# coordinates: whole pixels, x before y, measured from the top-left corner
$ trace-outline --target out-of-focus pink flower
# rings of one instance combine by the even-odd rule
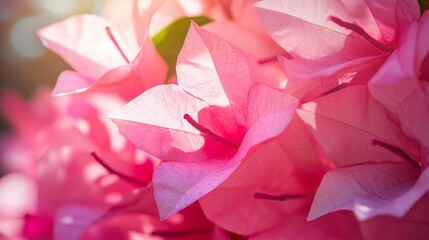
[[[27,213],[32,211],[36,208],[37,188],[34,183],[29,178],[22,174],[15,173],[11,173],[0,178],[0,195],[2,196],[0,200],[0,236],[10,237],[19,236],[21,233],[25,223],[23,217]]]
[[[297,103],[296,99],[266,86],[254,83],[250,77],[249,69],[238,53],[231,48],[226,42],[192,24],[178,60],[177,72],[179,85],[158,86],[147,91],[110,116],[123,135],[140,148],[164,160],[154,171],[154,182],[155,196],[161,217],[165,218],[184,208],[214,189],[233,173],[241,163],[246,161],[255,149],[264,147],[263,143],[283,132],[292,118]]]
[[[324,1],[315,0],[311,1],[296,1],[284,0],[280,1],[266,0],[256,4],[260,13],[261,19],[266,29],[277,43],[290,53],[293,59],[278,57],[285,68],[289,81],[286,91],[309,101],[336,86],[346,83],[360,84],[366,83],[397,46],[400,39],[409,24],[418,19],[420,15],[417,1],[411,0],[401,1],[397,0],[385,1],[350,1],[345,2],[336,0]]]
[[[17,176],[21,176],[19,183],[28,183],[15,186],[16,182],[13,174],[2,178],[2,191],[9,191],[11,196],[21,194],[17,198],[29,199],[30,206],[17,203],[11,206],[9,201],[0,202],[0,218],[6,219],[5,223],[20,223],[15,232],[1,232],[9,237],[20,235],[27,238],[34,238],[51,239],[56,233],[55,228],[65,225],[75,233],[68,238],[73,240],[90,222],[98,217],[112,205],[121,200],[122,196],[136,186],[109,172],[89,154],[95,152],[104,157],[106,163],[119,172],[132,176],[143,184],[150,182],[153,169],[156,161],[125,141],[109,124],[106,119],[107,114],[122,105],[123,101],[118,97],[101,94],[72,96],[55,99],[51,98],[46,91],[41,93],[32,102],[28,104],[18,96],[11,94],[5,94],[2,99],[3,111],[19,132],[18,136],[25,144],[25,156],[20,164],[7,163],[15,159],[5,159],[6,166],[14,166],[9,170],[18,171]],[[21,185],[35,190],[26,192],[18,191]],[[8,154],[9,149],[2,148],[1,152]],[[11,110],[10,106],[18,107]],[[32,118],[26,117],[28,113]],[[78,209],[84,209],[79,213]],[[16,188],[15,192],[10,190]]]

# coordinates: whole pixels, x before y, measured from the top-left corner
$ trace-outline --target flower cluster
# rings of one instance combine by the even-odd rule
[[[103,16],[85,15],[74,16],[39,30],[38,34],[45,46],[64,59],[73,69],[62,72],[51,95],[43,89],[29,102],[10,92],[2,94],[1,109],[16,130],[14,134],[0,138],[2,163],[10,173],[0,178],[0,236],[10,239],[249,239],[429,239],[429,12],[421,12],[418,0],[352,1],[328,0],[233,0],[106,0]]]

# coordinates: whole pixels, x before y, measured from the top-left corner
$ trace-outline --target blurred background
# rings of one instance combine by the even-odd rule
[[[68,68],[67,64],[58,57],[44,47],[41,43],[36,34],[37,29],[66,18],[72,15],[84,13],[92,13],[99,14],[102,12],[103,0],[0,0],[0,93],[6,90],[14,90],[26,97],[30,97],[35,90],[40,87],[53,87],[60,72]],[[8,124],[0,112],[0,136],[9,131]],[[0,167],[0,177],[2,172]]]
[[[39,86],[43,85],[50,86],[54,85],[57,75],[68,66],[61,59],[50,52],[42,45],[36,34],[37,29],[73,15],[81,13],[101,13],[103,0],[0,0],[0,72],[1,86],[2,90],[6,88],[18,90],[28,96]]]

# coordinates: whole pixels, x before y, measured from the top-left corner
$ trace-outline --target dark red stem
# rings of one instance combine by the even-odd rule
[[[109,26],[107,26],[106,25],[105,30],[108,36],[115,46],[121,55],[127,63],[130,63],[129,59],[127,57],[119,45],[119,44],[115,38]]]
[[[305,199],[310,198],[314,195],[312,194],[291,194],[275,195],[271,195],[263,193],[258,193],[258,192],[254,194],[254,198],[257,199],[262,199],[278,201],[282,201],[296,199]]]
[[[387,52],[392,52],[394,49],[391,48],[378,41],[371,36],[361,27],[355,24],[349,23],[342,20],[338,18],[333,16],[328,16],[328,20],[332,21],[338,25],[355,32],[360,35],[371,44],[377,48]]]
[[[145,186],[147,184],[145,183],[127,175],[117,171],[111,167],[104,161],[94,152],[90,152],[91,156],[103,167],[110,173],[116,175],[120,178],[131,183],[141,186]]]
[[[237,144],[229,140],[219,136],[212,132],[207,128],[201,125],[194,120],[190,115],[186,114],[182,117],[187,121],[195,128],[203,134],[219,142],[237,149],[239,148],[239,144]]]
[[[421,169],[421,166],[412,158],[405,152],[401,149],[400,148],[382,141],[375,139],[373,140],[372,141],[372,145],[379,146],[380,146],[399,156],[415,167],[419,169]]]

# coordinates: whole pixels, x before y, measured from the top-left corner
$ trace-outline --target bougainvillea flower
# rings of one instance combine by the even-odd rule
[[[164,161],[155,169],[153,182],[156,200],[161,218],[166,218],[194,202],[215,188],[231,175],[256,147],[263,147],[264,142],[279,135],[287,126],[293,115],[297,102],[295,98],[260,84],[255,84],[250,77],[249,70],[237,52],[232,49],[226,42],[192,24],[179,57],[177,67],[178,85],[166,85],[154,87],[141,95],[110,116],[123,135],[137,146]]]
[[[364,221],[380,215],[387,215],[397,217],[404,217],[417,201],[427,194],[429,187],[427,183],[429,176],[429,171],[426,170],[421,173],[419,168],[407,162],[386,162],[375,162],[359,165],[334,169],[326,174],[317,193],[310,213],[309,218],[313,219],[329,212],[344,209],[350,210],[354,211],[359,220]]]
[[[397,46],[400,38],[409,24],[420,17],[418,2],[413,0],[401,1],[396,0],[388,1],[363,1],[344,2],[335,0],[327,1],[316,0],[303,2],[286,0],[280,1],[265,0],[256,4],[263,23],[268,32],[278,44],[291,54],[294,60],[279,57],[285,68],[289,81],[289,91],[300,97],[313,98],[338,85],[350,82],[356,83],[367,82],[369,79]]]
[[[409,26],[397,49],[392,54],[369,83],[371,94],[388,110],[390,117],[399,123],[403,132],[416,142],[420,149],[420,158],[418,153],[412,155],[399,145],[388,141],[390,146],[403,160],[402,162],[392,161],[392,157],[366,158],[366,163],[353,161],[343,168],[335,169],[325,175],[317,194],[309,218],[315,218],[329,212],[344,209],[352,210],[360,220],[369,222],[362,225],[371,230],[371,237],[380,236],[380,232],[370,224],[384,224],[383,219],[390,224],[396,224],[401,231],[394,231],[399,236],[405,236],[411,233],[418,239],[423,239],[429,235],[426,229],[416,226],[409,226],[412,222],[405,224],[407,218],[424,219],[428,210],[410,212],[419,204],[428,204],[427,198],[429,190],[427,161],[428,145],[428,132],[424,123],[429,117],[427,91],[427,79],[425,64],[428,54],[428,46],[422,42],[426,41],[429,28],[429,16],[426,12],[419,23],[415,22]]]
[[[106,86],[127,80],[138,82],[127,90],[138,94],[145,89],[161,83],[165,79],[166,69],[165,64],[156,51],[153,44],[147,36],[150,18],[162,1],[153,1],[141,11],[137,1],[125,1],[127,11],[117,11],[122,18],[112,14],[107,15],[108,19],[93,15],[82,15],[74,16],[62,21],[40,29],[38,33],[44,45],[63,58],[75,71],[66,70],[59,77],[53,93],[55,96],[85,91],[96,84]],[[123,24],[124,19],[128,19],[128,25]],[[114,25],[118,25],[118,31]]]
[[[422,165],[427,168],[429,164],[429,127],[427,123],[429,116],[429,71],[429,48],[427,43],[429,34],[429,14],[427,11],[418,23],[416,22],[410,25],[397,50],[393,52],[386,62],[372,79],[369,83],[369,89],[373,97],[385,107],[394,119],[400,123],[402,130],[419,144],[421,148]]]
[[[193,204],[180,212],[175,214],[163,221],[160,220],[156,205],[152,185],[141,189],[137,189],[128,194],[121,202],[114,206],[100,218],[88,227],[80,239],[104,239],[108,238],[121,239],[195,239],[229,239],[226,232],[216,227],[206,219],[201,209],[197,203]]]
[[[429,212],[428,206],[429,202],[428,170],[421,170],[420,166],[406,162],[401,163],[385,161],[383,162],[375,162],[335,169],[326,174],[316,195],[309,217],[311,219],[339,210],[351,210],[361,222],[362,232],[366,239],[380,239],[380,237],[392,239],[399,239],[405,237],[412,239],[426,239],[429,235],[427,216]],[[380,230],[387,227],[393,230],[386,232]]]

